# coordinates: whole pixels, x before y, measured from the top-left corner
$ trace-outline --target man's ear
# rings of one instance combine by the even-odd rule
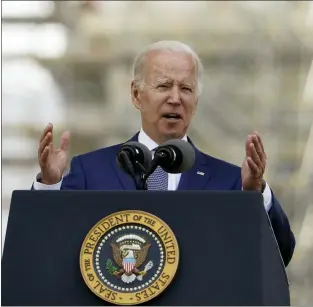
[[[134,79],[131,83],[131,90],[132,102],[134,106],[138,109],[141,109],[140,97],[139,96],[140,94],[138,89],[136,85]]]

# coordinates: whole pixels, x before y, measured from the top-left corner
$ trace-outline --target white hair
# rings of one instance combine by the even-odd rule
[[[192,48],[185,44],[177,41],[159,41],[148,46],[139,53],[135,60],[133,67],[133,79],[138,89],[142,89],[144,86],[144,67],[146,60],[147,54],[151,51],[165,51],[182,52],[191,55],[194,61],[195,66],[197,75],[197,94],[200,95],[202,90],[202,85],[201,80],[203,68],[200,58]]]

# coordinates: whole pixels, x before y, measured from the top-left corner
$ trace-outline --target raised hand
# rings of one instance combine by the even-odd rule
[[[241,172],[242,180],[242,184],[243,190],[253,190],[261,192],[264,181],[263,177],[265,170],[267,158],[264,148],[262,140],[260,136],[257,132],[248,135],[246,141],[245,148],[246,152],[246,156],[243,163]]]
[[[56,147],[53,141],[53,124],[48,124],[45,128],[41,137],[39,145],[38,153],[38,157],[39,165],[41,169],[42,177],[42,183],[47,184],[54,184],[58,183],[61,179],[64,172],[67,166],[68,160],[68,154],[70,134],[68,131],[63,132],[60,143],[60,148],[56,148]]]

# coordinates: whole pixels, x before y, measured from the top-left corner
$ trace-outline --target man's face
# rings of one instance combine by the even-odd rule
[[[195,65],[192,56],[182,52],[160,51],[152,51],[147,56],[144,68],[144,81],[145,85],[142,90],[137,90],[133,81],[132,86],[132,99],[134,104],[141,112],[142,122],[142,126],[145,132],[154,140],[159,144],[169,139],[178,138],[182,138],[186,133],[190,123],[191,119],[195,112],[198,98],[196,84],[197,79]]]

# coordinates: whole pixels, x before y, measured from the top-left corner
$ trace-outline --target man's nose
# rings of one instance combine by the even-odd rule
[[[173,104],[179,104],[181,103],[180,90],[178,86],[174,85],[171,89],[170,94],[170,96],[168,100],[168,103]]]

